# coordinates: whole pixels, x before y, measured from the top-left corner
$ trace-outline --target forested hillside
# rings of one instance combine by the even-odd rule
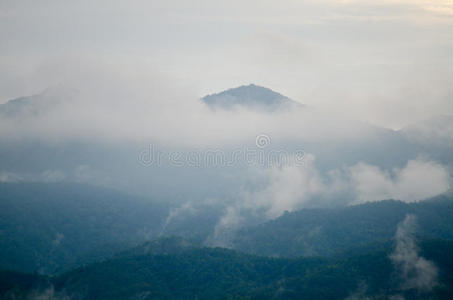
[[[453,197],[450,193],[417,203],[407,203],[391,200],[333,209],[306,209],[286,214],[274,220],[252,227],[244,228],[238,231],[233,240],[233,247],[238,250],[259,255],[288,257],[309,256],[326,256],[343,252],[351,248],[363,246],[370,243],[383,242],[392,238],[398,223],[408,214],[412,214],[417,217],[418,227],[417,235],[427,238],[434,238],[453,239]]]
[[[252,256],[221,248],[188,248],[177,249],[178,240],[166,240],[164,244],[172,244],[175,248],[169,252],[138,254],[121,255],[112,259],[82,267],[56,277],[50,278],[7,272],[2,272],[1,292],[3,299],[26,299],[26,295],[50,295],[56,299],[347,299],[387,299],[392,296],[403,296],[407,299],[451,299],[453,295],[453,257],[445,253],[453,253],[453,242],[438,240],[426,240],[420,244],[422,256],[431,261],[439,268],[439,274],[432,288],[408,287],[404,284],[406,280],[392,262],[390,258],[393,246],[384,246],[377,250],[365,249],[355,255],[320,259],[316,258],[281,259]]]
[[[19,184],[0,184],[0,267],[28,272],[52,273],[71,266],[109,256],[118,251],[157,236],[168,213],[168,205],[125,194],[115,191],[78,184],[63,184],[17,183]]]

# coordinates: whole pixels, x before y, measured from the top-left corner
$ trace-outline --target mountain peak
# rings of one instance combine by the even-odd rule
[[[273,111],[289,107],[295,105],[302,105],[283,95],[268,88],[253,84],[249,84],[226,90],[219,93],[208,95],[202,98],[202,101],[212,109],[232,109],[236,107],[244,107],[248,109],[269,111]]]

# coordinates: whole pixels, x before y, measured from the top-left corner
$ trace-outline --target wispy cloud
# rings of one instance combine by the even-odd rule
[[[419,250],[415,241],[416,219],[415,215],[407,215],[403,221],[398,226],[395,236],[395,240],[396,244],[394,252],[389,256],[394,264],[399,276],[402,280],[402,289],[416,289],[420,291],[428,291],[437,285],[438,270],[434,263],[425,259],[419,255]]]

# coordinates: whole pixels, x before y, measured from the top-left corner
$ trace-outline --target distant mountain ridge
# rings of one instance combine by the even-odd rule
[[[253,110],[274,111],[287,108],[294,106],[302,107],[305,106],[283,95],[268,88],[252,84],[249,85],[244,85],[239,87],[226,90],[219,93],[208,95],[202,98],[201,100],[212,109],[225,109],[229,110],[238,107],[242,107]]]
[[[10,100],[5,103],[0,105],[0,116],[11,117],[15,117],[23,115],[35,115],[39,113],[43,110],[42,103],[45,99],[42,95],[36,94],[38,95],[34,95],[23,97],[17,98]]]
[[[220,109],[229,110],[238,107],[254,110],[272,112],[280,110],[284,110],[293,107],[306,107],[304,105],[268,88],[253,84],[249,84],[230,89],[203,97],[201,101],[213,109]],[[74,97],[78,92],[74,90],[67,90],[58,88],[49,88],[42,92],[28,96],[24,96],[12,99],[0,105],[0,117],[14,118],[37,115],[48,112],[63,103],[72,101]]]
[[[27,96],[24,96],[12,99],[0,105],[0,117],[13,118],[20,118],[37,116],[48,113],[64,103],[69,103],[75,99],[75,97],[78,93],[78,91],[71,89],[66,89],[59,87],[51,87],[39,93]]]
[[[431,145],[435,144],[440,145],[453,146],[453,115],[437,115],[416,123],[410,124],[402,128],[400,131],[405,137],[412,141],[419,143]]]

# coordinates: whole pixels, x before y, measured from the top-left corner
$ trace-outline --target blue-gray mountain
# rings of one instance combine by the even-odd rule
[[[206,96],[202,98],[202,101],[212,109],[225,109],[244,108],[254,110],[273,112],[280,110],[290,109],[292,107],[304,107],[304,105],[270,89],[252,84],[231,89],[218,93]]]
[[[13,132],[4,136],[0,134],[0,181],[49,181],[62,180],[70,182],[87,182],[91,184],[113,187],[127,192],[186,201],[188,197],[195,199],[214,197],[236,197],[239,187],[244,185],[248,179],[244,177],[244,168],[234,165],[229,168],[176,168],[167,164],[156,166],[144,167],[138,161],[139,154],[145,149],[149,149],[149,141],[144,142],[131,139],[124,140],[120,139],[89,138],[79,134],[60,137],[47,137],[33,136],[31,127],[29,133],[15,137]],[[408,160],[424,157],[452,167],[453,161],[451,154],[453,150],[453,144],[447,143],[432,142],[436,137],[420,139],[422,129],[416,125],[397,131],[375,127],[357,122],[358,127],[368,128],[366,135],[355,138],[326,140],[322,142],[309,140],[302,135],[298,137],[286,138],[271,136],[273,149],[292,151],[303,149],[305,153],[313,154],[316,158],[315,165],[323,175],[330,171],[363,162],[386,169],[404,166]],[[238,105],[248,107],[264,107],[266,112],[274,112],[275,108],[291,103],[290,107],[303,105],[267,88],[250,85],[228,90],[217,94],[204,97],[203,101],[209,105],[232,108]],[[39,95],[16,99],[0,106],[0,122],[5,119],[14,119],[21,128],[27,125],[26,120],[44,114],[64,102],[70,102],[75,92],[71,91],[66,93],[49,90]],[[453,117],[442,117],[442,122],[436,123],[435,137],[447,134],[453,123]],[[234,150],[255,145],[253,136],[247,146],[240,141],[220,150],[231,156]],[[153,142],[157,149],[169,153],[173,152],[184,153],[188,149],[165,147]],[[310,114],[310,110],[302,109],[305,114]],[[64,122],[56,126],[65,126]],[[67,94],[69,98],[61,97]]]

